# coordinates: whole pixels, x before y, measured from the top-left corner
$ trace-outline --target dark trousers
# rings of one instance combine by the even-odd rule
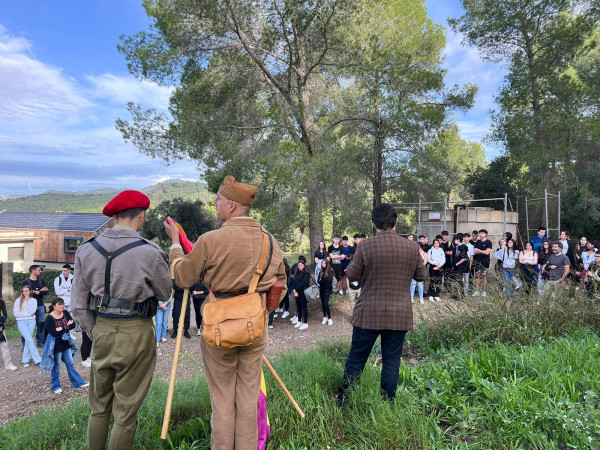
[[[201,329],[202,318],[201,307],[206,297],[202,296],[203,297],[197,296],[192,296],[195,314],[195,318],[197,327],[199,329]]]
[[[331,314],[329,306],[329,302],[332,292],[331,290],[326,291],[321,289],[320,292],[320,299],[321,297],[323,316],[326,317],[331,318]]]
[[[36,310],[36,323],[37,327],[36,336],[37,346],[44,345],[46,336],[45,323],[45,313],[46,311],[45,306],[38,306]]]
[[[339,396],[343,397],[351,384],[362,372],[376,340],[381,334],[382,367],[381,376],[381,388],[389,400],[394,400],[398,383],[400,365],[406,331],[394,330],[379,330],[365,329],[354,326],[353,329],[352,340],[350,352],[346,361],[342,385],[338,392]]]
[[[530,295],[533,288],[537,283],[537,273],[533,267],[529,265],[521,265],[520,267],[525,293],[526,295]]]
[[[173,323],[173,328],[174,332],[178,331],[179,320],[180,318],[183,300],[174,300],[173,311],[172,315]],[[187,304],[184,321],[184,331],[189,330],[190,324],[190,312],[191,310],[190,303],[188,300]]]
[[[308,319],[308,313],[307,300],[303,292],[299,292],[298,297],[295,297],[296,301],[298,321],[301,322],[307,323]]]
[[[430,266],[429,273],[430,273],[430,277],[429,296],[435,297],[439,297],[441,282],[442,284],[442,270],[434,270],[432,265]]]
[[[92,348],[92,341],[85,332],[82,332],[82,343],[81,348],[80,348],[82,361],[84,361],[88,359],[91,354]]]
[[[280,302],[278,306],[280,308],[284,309],[284,311],[289,311],[290,302],[289,297],[290,293],[288,290],[288,293]]]

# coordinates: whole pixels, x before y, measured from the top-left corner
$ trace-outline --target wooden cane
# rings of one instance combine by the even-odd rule
[[[174,391],[176,374],[178,366],[178,362],[180,353],[184,324],[184,319],[189,296],[189,289],[185,289],[183,299],[178,329],[174,356],[170,379],[167,399],[161,434],[161,439],[166,439],[167,438]]]
[[[274,377],[297,411],[301,418],[305,418],[305,415],[284,384],[274,369],[265,356],[263,355],[262,359],[265,364]]]

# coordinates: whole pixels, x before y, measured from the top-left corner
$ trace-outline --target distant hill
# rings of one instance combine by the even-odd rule
[[[0,201],[0,211],[5,209],[9,211],[72,212],[101,212],[104,206],[119,192],[126,189],[105,188],[86,191],[64,191],[50,190],[38,195],[24,196],[14,196]],[[169,180],[158,184],[147,187],[141,190],[151,199],[151,206],[155,206],[162,201],[178,197],[195,200],[199,199],[209,204],[215,196],[206,189],[206,183],[200,182],[191,182],[179,180]]]

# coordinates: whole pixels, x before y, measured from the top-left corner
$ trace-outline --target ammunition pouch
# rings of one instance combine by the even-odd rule
[[[129,310],[132,314],[136,314],[141,317],[152,317],[156,315],[158,305],[158,301],[155,297],[151,297],[142,302],[112,298],[109,298],[107,305],[103,303],[104,298],[99,296],[90,295],[88,298],[88,308],[90,311],[97,312],[101,306],[124,309]]]

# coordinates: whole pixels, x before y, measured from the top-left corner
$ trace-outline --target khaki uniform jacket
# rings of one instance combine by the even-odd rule
[[[199,237],[189,255],[184,256],[182,249],[174,248],[169,254],[170,266],[176,258],[184,258],[175,263],[173,270],[176,284],[184,288],[189,288],[202,279],[208,288],[217,298],[223,294],[236,295],[246,293],[259,260],[263,245],[263,235],[258,220],[248,217],[235,217],[226,221],[220,229],[208,232]],[[257,287],[257,292],[265,293],[277,280],[286,285],[286,279],[282,253],[278,243],[273,237],[273,251],[270,264]],[[286,292],[285,288],[282,293],[282,299]]]
[[[363,241],[359,244],[352,260],[345,273],[350,281],[362,280],[361,293],[354,308],[351,322],[353,326],[366,329],[381,330],[411,330],[413,326],[413,316],[410,295],[410,288],[411,278],[421,282],[430,278],[424,265],[416,243],[398,236],[394,230],[380,231],[376,236]]]
[[[154,242],[146,240],[147,244],[129,250],[114,259],[111,268],[111,280],[110,293],[111,297],[126,300],[143,301],[150,297],[156,297],[160,302],[169,299],[172,287],[168,266],[164,259],[164,253]],[[90,333],[95,323],[95,313],[88,310],[88,293],[102,297],[104,293],[104,280],[106,260],[90,243],[84,243],[78,248],[75,257],[74,277],[71,298],[72,313],[74,318],[85,332]],[[97,242],[110,253],[141,238],[136,231],[128,227],[116,225],[115,227],[106,230],[96,238]],[[101,307],[99,311],[109,314],[126,315],[133,314],[127,309]]]

